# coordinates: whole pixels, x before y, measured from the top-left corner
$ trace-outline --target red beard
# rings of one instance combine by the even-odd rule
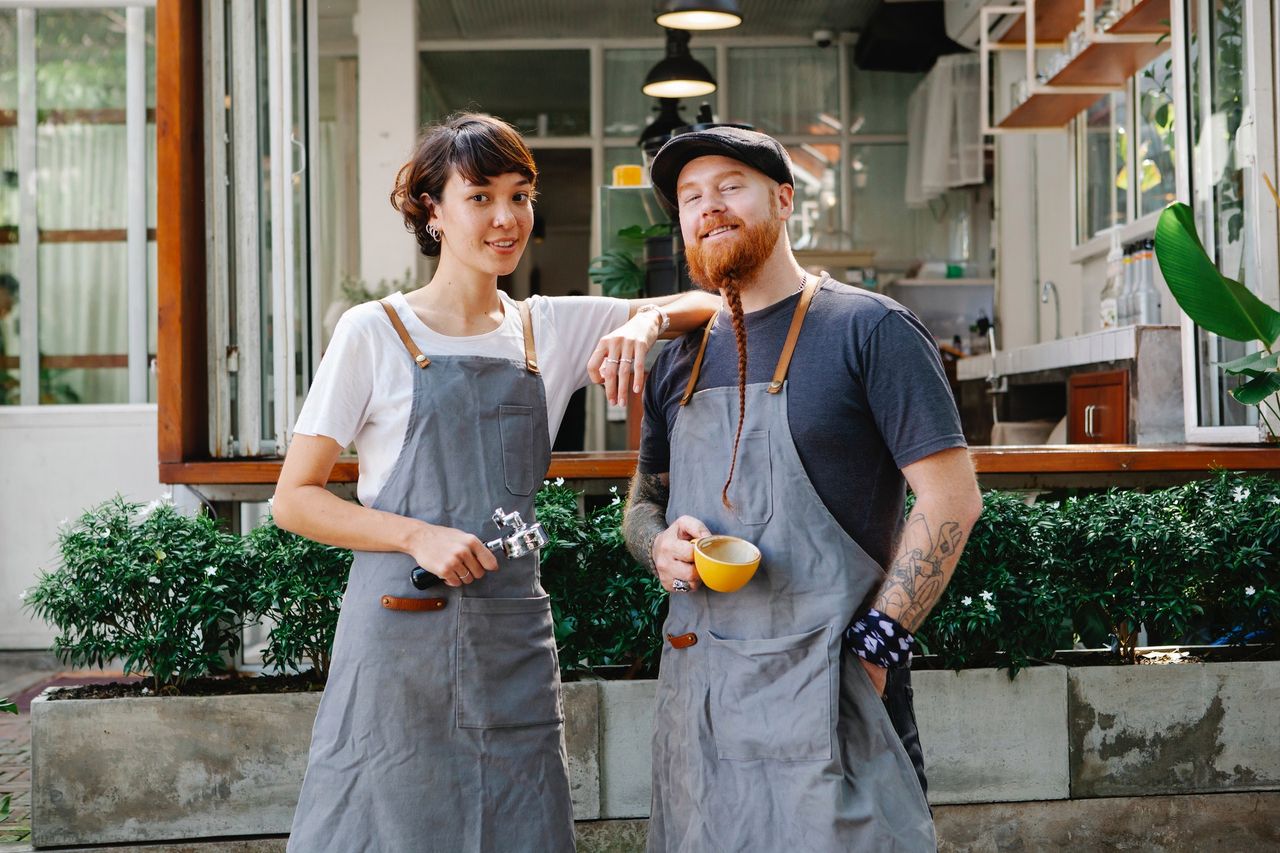
[[[701,224],[702,233],[723,225],[737,226],[737,233],[731,236],[718,238],[705,245],[700,242],[686,247],[686,255],[691,279],[703,289],[713,292],[730,289],[739,290],[743,279],[750,279],[776,248],[782,225],[774,216],[749,226],[739,218],[727,216]]]

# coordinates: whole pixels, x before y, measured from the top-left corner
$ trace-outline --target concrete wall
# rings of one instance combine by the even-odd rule
[[[55,566],[57,527],[65,519],[73,519],[88,508],[119,493],[134,501],[147,502],[166,491],[157,478],[157,408],[153,405],[85,406],[0,407],[0,556],[0,649],[48,649],[55,634],[45,625],[32,619],[23,609],[19,594],[35,582],[39,569]]]

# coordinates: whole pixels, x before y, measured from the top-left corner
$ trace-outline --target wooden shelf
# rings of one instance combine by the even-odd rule
[[[1144,0],[1138,3],[1107,31],[1112,34],[1132,35],[1136,34],[1157,35],[1170,34],[1170,0]]]
[[[1104,87],[1118,90],[1145,66],[1169,49],[1168,38],[1156,42],[1157,37],[1169,34],[1170,0],[1139,0],[1104,36],[1149,36],[1151,41],[1142,42],[1101,40],[1090,43],[1045,85],[1052,87]],[[1096,93],[1084,94],[1044,91],[1031,96],[995,125],[998,129],[1059,129],[1103,95]],[[1055,22],[1065,6],[1083,6],[1064,0],[1048,0],[1042,9],[1041,0],[1037,0],[1037,43],[1044,46],[1055,29],[1042,38],[1039,32],[1039,22],[1043,16]],[[1000,43],[1011,44],[1007,33]],[[1074,21],[1061,38],[1075,26]],[[1015,29],[1023,26],[1021,19]]]
[[[1083,0],[1036,0],[1035,34],[1038,45],[1047,45],[1063,41],[1077,25],[1084,10]],[[1026,40],[1026,14],[1020,16],[999,40],[998,43],[1005,46],[1024,45]]]
[[[994,278],[899,278],[889,283],[889,286],[994,286],[995,282]]]
[[[1112,86],[1118,88],[1153,60],[1169,49],[1168,41],[1159,43],[1107,42],[1095,42],[1089,45],[1064,68],[1047,83],[1051,86]],[[1091,99],[1095,100],[1101,95],[1093,95]]]
[[[1004,129],[1060,129],[1069,121],[1100,98],[1102,94],[1074,94],[1042,93],[1031,97],[1015,108],[995,126]]]

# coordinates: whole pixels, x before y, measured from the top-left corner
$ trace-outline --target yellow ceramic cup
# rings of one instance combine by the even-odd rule
[[[725,593],[737,591],[752,578],[760,563],[761,553],[757,547],[748,541],[736,537],[724,535],[713,535],[696,540],[694,544],[694,562],[701,580],[708,588]]]

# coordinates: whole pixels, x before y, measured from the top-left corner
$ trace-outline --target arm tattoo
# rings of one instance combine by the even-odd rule
[[[943,593],[963,546],[966,531],[958,521],[943,521],[935,534],[921,512],[913,512],[907,522],[898,552],[876,599],[875,608],[892,616],[909,631],[916,631]]]
[[[653,572],[655,563],[652,554],[654,539],[667,528],[666,513],[669,496],[669,488],[662,474],[646,474],[637,472],[631,484],[623,521],[623,534],[629,551],[641,564]]]

